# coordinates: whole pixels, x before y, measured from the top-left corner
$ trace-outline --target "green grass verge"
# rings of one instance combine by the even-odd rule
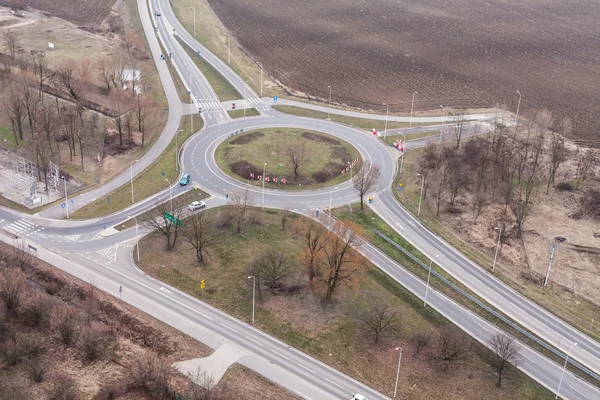
[[[253,131],[233,136],[219,145],[215,153],[215,158],[218,166],[227,174],[261,187],[263,182],[256,179],[250,179],[249,172],[247,176],[240,176],[232,170],[231,164],[240,161],[246,161],[254,165],[262,176],[262,166],[266,163],[266,176],[271,177],[286,178],[286,184],[276,184],[272,182],[265,182],[265,187],[283,190],[305,190],[326,187],[338,184],[350,178],[350,172],[341,174],[342,166],[349,160],[359,159],[359,163],[354,168],[354,172],[358,171],[362,163],[359,152],[347,142],[318,132],[309,132],[324,140],[337,140],[337,145],[306,139],[300,136],[307,130],[289,128],[273,128]],[[290,160],[285,150],[298,139],[305,144],[309,160],[307,164],[300,166],[298,170],[300,176],[298,180],[293,179],[294,175]],[[317,183],[312,176],[327,167],[328,163],[334,163],[335,167],[333,178],[323,183]],[[233,142],[247,135],[252,135],[256,132],[260,132],[264,135],[245,144],[234,144]]]
[[[381,138],[385,143],[392,144],[397,140],[404,140],[405,136],[408,143],[413,140],[431,136],[439,135],[439,131],[429,131],[427,132],[421,132],[403,135],[386,135],[385,139],[383,136]]]
[[[362,259],[358,262],[365,267],[335,293],[333,303],[321,302],[322,293],[319,286],[307,286],[305,273],[297,260],[304,246],[292,228],[283,231],[280,224],[281,211],[266,210],[257,224],[246,224],[241,234],[236,234],[234,227],[219,229],[221,242],[210,251],[208,262],[204,265],[197,265],[194,250],[182,240],[174,252],[164,252],[164,237],[157,234],[146,236],[140,243],[141,262],[139,266],[147,273],[196,297],[248,323],[251,319],[252,301],[252,287],[248,282],[246,264],[259,253],[271,247],[285,252],[292,269],[285,286],[297,289],[274,295],[263,287],[263,299],[257,299],[255,315],[256,327],[296,348],[305,352],[388,395],[393,394],[389,384],[394,380],[397,353],[389,350],[394,346],[401,345],[408,356],[413,351],[410,339],[415,332],[433,332],[449,321],[430,308],[423,308],[412,294]],[[403,358],[403,373],[400,377],[400,394],[414,393],[410,388],[418,385],[418,398],[479,399],[482,391],[495,398],[516,399],[530,398],[549,399],[552,394],[519,372],[508,380],[503,389],[496,389],[493,373],[478,354],[482,347],[475,344],[476,348],[459,368],[459,373],[445,373],[431,367],[427,350],[417,356]],[[384,339],[380,345],[372,345],[370,337],[358,328],[357,313],[377,298],[387,302],[400,313],[402,328],[390,339]],[[227,208],[205,210],[214,216],[222,215]],[[289,226],[305,217],[291,215]],[[205,279],[206,288],[202,290],[199,286],[200,279]],[[429,379],[423,380],[423,374],[427,374]],[[357,363],[357,354],[362,355]]]
[[[135,201],[139,201],[156,193],[168,187],[164,179],[169,179],[173,184],[178,178],[181,172],[175,170],[175,140],[174,138],[157,160],[145,170],[134,178],[134,189]],[[72,219],[84,219],[93,218],[109,214],[123,209],[131,205],[131,187],[129,182],[109,194],[110,198],[110,205],[105,197],[97,200],[74,212],[71,216]],[[194,115],[194,132],[191,132],[191,127],[189,123],[189,117],[183,117],[180,127],[183,131],[178,138],[178,145],[180,146],[195,132],[201,129],[203,122],[200,116]]]
[[[234,100],[242,98],[238,91],[223,76],[184,42],[178,37],[177,38],[178,42],[184,49],[204,75],[215,92],[221,101],[225,101]]]
[[[371,131],[373,128],[381,132],[383,132],[385,125],[385,121],[381,120],[366,119],[334,114],[333,113],[329,115],[331,121],[336,122],[360,129]],[[274,106],[273,108],[279,111],[287,114],[324,120],[328,118],[328,113],[294,106]],[[405,122],[388,121],[387,128],[390,129],[404,128],[409,126],[409,123]],[[413,123],[412,126],[423,126],[428,124],[419,124]]]
[[[237,109],[235,110],[229,110],[227,111],[231,118],[235,119],[238,118],[244,117],[244,110],[242,109]],[[254,108],[247,108],[245,112],[245,117],[252,116],[257,116],[261,114]]]

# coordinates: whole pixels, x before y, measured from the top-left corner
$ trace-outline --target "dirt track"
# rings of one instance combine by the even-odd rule
[[[574,120],[574,136],[591,140],[599,125],[596,113],[600,90],[600,3],[596,1],[554,0],[494,0],[490,2],[417,0],[380,0],[376,2],[364,0],[245,0],[208,0],[213,9],[247,52],[264,64],[270,74],[292,88],[326,98],[329,84],[333,89],[333,100],[366,108],[376,108],[383,103],[398,104],[392,108],[408,109],[412,91],[418,91],[414,109],[438,108],[442,105],[476,107],[505,103],[514,112],[518,100],[517,89],[523,94],[522,111],[547,107],[553,111],[556,121],[566,115]]]

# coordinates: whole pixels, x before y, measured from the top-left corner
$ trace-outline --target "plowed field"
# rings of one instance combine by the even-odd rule
[[[448,0],[327,0],[208,0],[215,12],[247,52],[264,64],[270,74],[291,88],[324,98],[328,98],[328,85],[332,86],[333,101],[376,109],[382,103],[395,104],[397,109],[409,109],[412,91],[417,91],[415,109],[429,109],[450,106],[483,107],[505,102],[513,112],[518,100],[517,89],[523,94],[521,112],[546,107],[555,113],[555,121],[565,116],[571,117],[574,123],[573,136],[592,140],[599,127],[600,79],[600,3],[596,0],[494,0],[488,1]]]
[[[62,18],[78,24],[89,25],[99,24],[104,20],[117,0],[24,0],[23,3],[33,8],[49,13],[54,16]],[[5,0],[0,3],[6,3]]]

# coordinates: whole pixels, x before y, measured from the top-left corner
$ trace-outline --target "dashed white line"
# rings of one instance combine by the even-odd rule
[[[569,385],[569,387],[576,392],[587,399],[588,397],[589,399],[589,397],[585,395],[573,387],[574,386]]]
[[[245,336],[247,339],[257,344],[262,347],[263,345],[255,340],[247,336]]]
[[[270,350],[274,353],[283,358],[287,360],[291,360],[289,358],[278,352],[274,350]]]
[[[234,332],[234,333],[238,333],[239,332],[234,329],[224,324],[220,324],[224,327]]]
[[[343,389],[344,388],[340,385],[326,378],[323,378],[323,379],[332,384],[338,387]]]
[[[316,374],[315,372],[307,367],[306,367],[303,365],[299,363],[297,363],[297,365],[306,370],[314,374]]]
[[[487,331],[488,333],[489,331],[486,327],[481,324],[477,322],[478,321],[474,319],[473,322],[479,326],[483,329]]]

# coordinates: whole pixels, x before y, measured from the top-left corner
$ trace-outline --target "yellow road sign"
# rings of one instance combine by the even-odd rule
[[[202,290],[205,286],[205,281],[204,279],[200,281],[200,286]]]

